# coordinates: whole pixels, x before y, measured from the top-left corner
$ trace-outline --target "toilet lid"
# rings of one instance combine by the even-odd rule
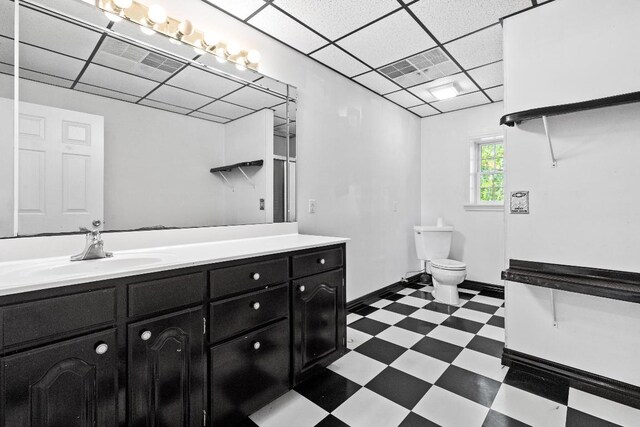
[[[431,263],[432,267],[435,267],[440,269],[447,270],[460,271],[466,269],[466,264],[458,261],[447,259],[440,259],[436,260],[432,260]]]

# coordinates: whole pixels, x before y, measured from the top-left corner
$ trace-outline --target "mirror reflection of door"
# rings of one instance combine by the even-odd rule
[[[64,232],[77,231],[78,227],[90,224],[93,219],[103,219],[104,122],[101,116],[28,103],[21,103],[19,119],[19,150],[18,173],[19,178],[18,235],[27,235],[54,232]]]

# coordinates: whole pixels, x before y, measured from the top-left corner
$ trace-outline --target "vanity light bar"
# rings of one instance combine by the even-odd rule
[[[214,55],[219,62],[229,61],[234,63],[239,70],[249,68],[257,70],[261,57],[260,53],[256,50],[244,50],[236,43],[232,41],[224,41],[212,33],[205,33],[195,28],[189,20],[180,21],[168,16],[164,8],[158,5],[152,5],[148,7],[132,0],[97,0],[97,5],[109,19],[116,22],[124,18],[141,26],[141,30],[146,34],[160,33],[170,38],[171,41],[177,44],[183,43],[192,46],[196,52],[202,54],[206,52]]]

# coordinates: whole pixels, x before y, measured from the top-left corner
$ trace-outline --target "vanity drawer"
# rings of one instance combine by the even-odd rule
[[[212,343],[251,329],[276,319],[287,317],[289,309],[288,302],[288,284],[283,284],[275,287],[228,299],[210,304],[210,334],[209,338]]]
[[[289,347],[289,320],[283,320],[260,330],[212,348],[210,355],[210,378],[212,425],[217,426],[231,425],[244,418],[288,391],[290,374]]]
[[[210,294],[212,298],[219,298],[227,295],[236,294],[259,288],[282,283],[288,281],[288,262],[287,258],[281,258],[267,261],[249,263],[231,267],[217,269],[210,271]]]
[[[199,272],[197,273],[184,275],[142,282],[129,285],[128,290],[128,297],[129,316],[136,316],[159,312],[165,310],[181,307],[201,302],[203,298],[205,279],[204,273]]]
[[[59,335],[101,326],[116,321],[116,289],[110,288],[101,290],[69,295],[10,306],[1,309],[3,343],[5,348],[16,345],[50,337],[53,338]]]
[[[292,257],[292,267],[293,277],[298,277],[310,275],[317,273],[334,269],[343,266],[343,252],[342,248],[335,248],[298,255]]]

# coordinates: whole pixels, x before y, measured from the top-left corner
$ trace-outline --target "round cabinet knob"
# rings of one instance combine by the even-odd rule
[[[258,273],[254,273],[252,276],[253,280],[257,281],[258,280],[260,279],[260,274]]]
[[[108,349],[108,345],[105,343],[98,343],[95,347],[95,351],[98,355],[102,355],[106,353]]]
[[[304,292],[306,288],[305,287],[304,285],[300,285],[298,288],[300,292]]]
[[[261,343],[258,341],[257,341],[253,343],[253,347],[255,350],[259,350],[261,346]]]
[[[261,306],[259,302],[254,302],[252,303],[252,307],[254,310],[258,310],[260,307]]]
[[[150,339],[152,335],[151,331],[145,330],[140,334],[140,338],[144,341],[146,341]]]
[[[326,262],[324,258],[322,258],[318,260],[318,263],[324,265]]]

